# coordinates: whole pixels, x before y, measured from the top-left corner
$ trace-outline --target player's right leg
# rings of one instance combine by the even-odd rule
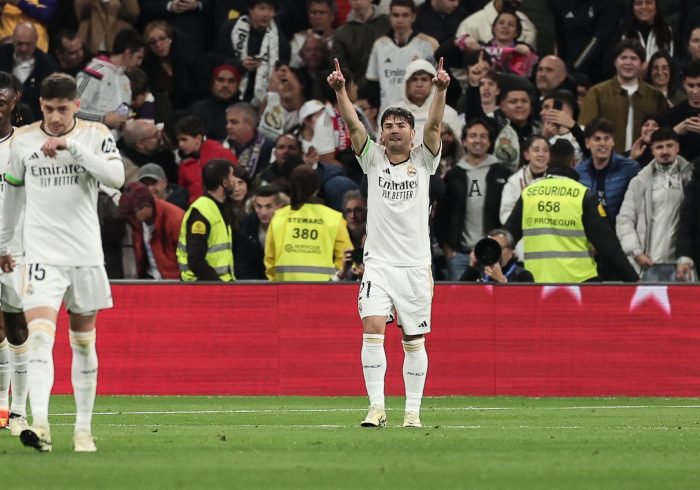
[[[49,408],[50,396],[54,381],[53,347],[55,342],[56,326],[58,311],[69,284],[68,279],[59,267],[32,263],[23,265],[23,275],[20,290],[27,323],[29,348],[27,382],[32,414],[32,425],[20,433],[20,440],[26,446],[32,447],[42,452],[48,452],[52,449],[49,421]]]
[[[42,452],[50,452],[52,448],[48,416],[50,396],[54,380],[53,348],[55,341],[57,310],[49,307],[30,307],[24,312],[27,320],[29,344],[28,385],[29,395],[32,411],[32,425],[21,432],[20,439],[24,445],[32,447]]]
[[[379,285],[384,282],[381,270],[375,266],[368,266],[365,271],[358,295],[358,308],[363,324],[363,340],[361,356],[364,378],[370,404],[369,412],[361,423],[362,427],[377,427],[386,425],[384,386],[387,365],[384,342],[387,317],[391,315],[393,308],[392,300],[386,290]]]
[[[385,399],[384,394],[384,381],[386,370],[386,356],[384,346],[384,334],[386,322],[386,316],[368,316],[363,318],[363,343],[361,353],[361,357],[366,388],[369,397],[370,407],[367,415],[361,423],[362,427],[377,427],[386,425]]]

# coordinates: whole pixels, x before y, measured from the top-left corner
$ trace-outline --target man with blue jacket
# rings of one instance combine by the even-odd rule
[[[611,122],[603,118],[596,118],[588,123],[584,130],[586,146],[591,153],[591,157],[580,162],[575,168],[580,177],[579,182],[590,189],[598,200],[600,214],[607,217],[613,229],[629,183],[634,176],[640,171],[640,166],[636,161],[629,159],[613,151],[615,143],[613,133],[614,129]]]

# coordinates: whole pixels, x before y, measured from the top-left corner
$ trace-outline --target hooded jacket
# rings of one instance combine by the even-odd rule
[[[426,60],[418,59],[413,61],[406,67],[406,71],[401,89],[402,102],[396,105],[405,108],[413,114],[415,121],[415,135],[413,141],[414,146],[421,144],[423,140],[423,129],[428,116],[429,109],[435,94],[436,89],[434,85],[431,86],[430,94],[422,105],[418,105],[410,101],[407,94],[407,85],[411,77],[416,73],[420,71],[426,72],[433,78],[437,72],[434,66]],[[448,119],[452,121],[460,120],[456,111],[451,107],[446,104],[444,112],[444,119]],[[456,136],[461,139],[461,134]]]

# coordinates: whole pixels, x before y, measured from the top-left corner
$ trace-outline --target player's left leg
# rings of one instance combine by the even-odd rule
[[[72,363],[71,376],[77,412],[74,433],[74,451],[79,452],[95,452],[96,448],[92,435],[92,417],[96,394],[98,365],[98,361],[96,349],[96,314],[80,314],[70,313],[70,322],[69,339],[72,352]]]
[[[425,348],[425,337],[422,335],[406,335],[404,332],[402,341],[404,352],[403,374],[405,386],[406,399],[404,423],[404,427],[422,427],[419,417],[422,399],[428,367],[428,359],[427,352]]]
[[[98,361],[96,349],[96,316],[98,311],[112,307],[112,300],[109,283],[104,267],[76,267],[70,269],[71,286],[66,292],[65,303],[70,315],[70,325],[69,338],[73,356],[71,375],[77,412],[73,441],[73,447],[76,452],[93,452],[97,451],[92,434],[92,418],[96,395],[98,368]]]
[[[416,267],[404,269],[405,276],[394,300],[398,313],[399,323],[402,329],[402,341],[404,352],[403,374],[406,396],[404,427],[422,427],[419,416],[428,368],[428,356],[425,347],[425,334],[429,333],[431,328],[431,312],[433,288],[432,275],[429,267]]]

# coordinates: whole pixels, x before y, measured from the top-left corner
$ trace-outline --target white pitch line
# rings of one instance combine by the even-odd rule
[[[364,412],[367,408],[334,408],[318,409],[310,408],[308,409],[240,409],[218,410],[172,410],[150,411],[113,411],[95,412],[94,415],[108,416],[123,415],[186,415],[209,414],[258,414],[273,413],[277,414],[284,413],[331,413]],[[560,410],[598,410],[651,409],[699,409],[700,405],[611,405],[607,406],[581,406],[559,407],[450,407],[423,408],[424,413],[434,412],[465,411],[506,411],[525,410],[529,411]],[[76,416],[72,412],[50,414],[54,416]],[[404,410],[400,408],[387,408],[388,412]]]
[[[280,424],[196,424],[113,424],[99,424],[98,427],[126,428],[140,428],[146,430],[169,428],[178,429],[198,427],[197,428],[240,429],[348,429],[364,431],[368,430],[357,425],[327,424],[292,424],[288,425]],[[506,426],[472,425],[441,425],[437,426],[424,426],[423,430],[438,430],[442,429],[451,430],[512,430],[516,429],[529,430],[566,430],[570,431],[587,430],[635,430],[658,431],[678,431],[678,427],[662,426],[617,426],[597,427],[575,426],[543,426],[521,425]],[[386,427],[373,430],[400,429],[407,431],[400,425],[389,425]],[[73,427],[72,423],[56,423],[51,426],[58,426]],[[698,430],[698,428],[689,426],[680,430]],[[416,430],[412,429],[408,432]]]

